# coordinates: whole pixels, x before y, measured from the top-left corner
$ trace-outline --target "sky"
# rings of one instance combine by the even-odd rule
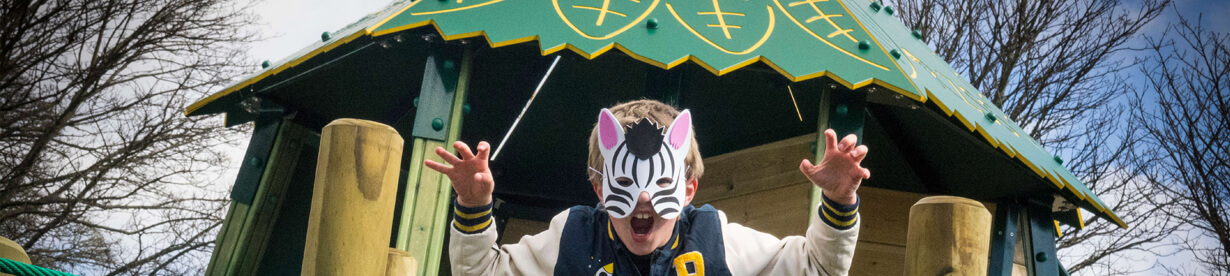
[[[256,4],[254,12],[261,17],[262,24],[253,28],[267,39],[252,44],[248,54],[253,60],[253,71],[259,69],[259,62],[266,60],[276,62],[319,40],[321,33],[326,31],[333,32],[359,19],[368,14],[379,10],[391,2],[390,0],[358,0],[336,1],[314,0],[265,0]],[[1228,0],[1175,0],[1175,8],[1164,13],[1156,20],[1140,30],[1143,34],[1156,35],[1165,32],[1167,25],[1181,18],[1192,20],[1204,14],[1200,20],[1205,28],[1230,34],[1230,4]],[[1158,260],[1163,263],[1178,264],[1186,262],[1188,256],[1175,255]],[[233,160],[240,160],[246,145],[241,145],[233,151]],[[1140,275],[1153,275],[1159,271],[1143,271]],[[233,182],[235,171],[230,171],[230,177],[223,177]],[[1126,0],[1132,2],[1141,0]]]

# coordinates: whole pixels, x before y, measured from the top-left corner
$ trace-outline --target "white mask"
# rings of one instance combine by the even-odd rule
[[[678,216],[684,205],[686,186],[686,165],[684,161],[690,149],[692,133],[692,119],[688,109],[681,112],[664,134],[658,124],[647,119],[643,119],[628,126],[625,133],[625,127],[619,125],[619,120],[605,107],[600,113],[598,121],[598,134],[599,146],[604,159],[602,171],[603,184],[602,201],[607,213],[616,218],[626,218],[637,205],[641,192],[648,192],[655,212],[664,219],[672,219]]]

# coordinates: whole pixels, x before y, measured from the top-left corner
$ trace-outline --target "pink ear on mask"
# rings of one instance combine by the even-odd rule
[[[689,142],[687,138],[692,125],[690,112],[689,110],[685,110],[679,114],[674,121],[670,129],[668,141],[671,147],[676,150],[681,148],[685,143]]]
[[[617,129],[618,125],[614,120],[614,116],[606,109],[602,109],[599,118],[598,128],[600,144],[605,149],[609,150],[616,146],[619,134]]]

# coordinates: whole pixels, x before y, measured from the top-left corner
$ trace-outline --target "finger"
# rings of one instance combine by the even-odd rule
[[[474,180],[479,183],[484,183],[483,181],[484,177],[482,173],[475,173],[474,176]]]
[[[490,149],[490,145],[485,141],[480,141],[476,148],[478,152],[476,156],[480,159],[484,161],[484,165],[486,162],[489,158]]]
[[[803,159],[801,162],[799,167],[801,171],[805,174],[809,174],[809,172],[813,170],[814,166],[808,159]]]
[[[460,162],[461,162],[461,160],[441,147],[437,147],[435,151],[436,154],[442,158],[442,159],[450,164],[454,165]]]
[[[429,168],[442,173],[447,174],[452,170],[452,168],[446,165],[430,160],[425,160],[424,165],[428,167]]]
[[[860,162],[865,158],[868,152],[868,148],[864,145],[860,145],[856,147],[851,151],[850,155],[855,163]]]
[[[460,141],[456,141],[453,145],[460,157],[464,160],[468,160],[474,157],[474,155],[470,149],[468,145]]]
[[[849,134],[842,139],[838,146],[839,151],[845,152],[852,148],[853,148],[857,141],[857,137],[853,134]]]
[[[825,138],[825,147],[827,152],[832,152],[836,150],[837,142],[836,135],[835,131],[831,129],[827,129],[824,134]]]
[[[869,179],[871,175],[869,169],[865,168],[862,168],[863,176],[862,178],[865,179]]]

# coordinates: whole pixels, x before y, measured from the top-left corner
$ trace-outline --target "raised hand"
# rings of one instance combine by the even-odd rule
[[[825,140],[825,150],[823,158],[818,165],[814,165],[807,159],[801,160],[800,169],[813,184],[821,188],[825,196],[841,204],[854,204],[857,200],[856,191],[862,180],[870,177],[870,171],[860,165],[869,150],[863,145],[855,145],[857,140],[856,136],[852,134],[845,137],[838,143],[835,131],[829,129],[824,132]]]
[[[456,141],[453,145],[461,159],[438,146],[434,152],[451,166],[428,160],[424,161],[427,167],[444,174],[451,180],[452,185],[458,196],[457,200],[460,205],[467,207],[477,207],[486,205],[492,202],[494,183],[491,172],[488,166],[488,159],[490,151],[490,145],[484,141],[478,143],[476,156],[464,142]]]

